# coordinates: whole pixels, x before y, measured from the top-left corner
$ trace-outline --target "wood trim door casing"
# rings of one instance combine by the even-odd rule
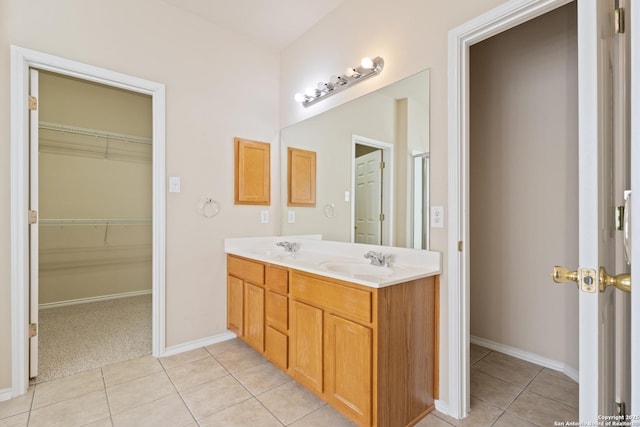
[[[270,143],[249,140],[236,137],[234,141],[234,204],[257,205],[270,205]]]

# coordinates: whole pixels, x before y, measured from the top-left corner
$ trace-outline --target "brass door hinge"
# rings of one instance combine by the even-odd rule
[[[35,323],[30,323],[29,326],[29,338],[35,337],[37,334],[37,324]]]
[[[619,34],[623,34],[625,31],[625,9],[623,8],[616,8],[618,9],[614,9],[613,15],[614,23],[613,21],[614,29],[614,33]]]
[[[384,221],[384,213],[380,213],[379,217],[380,221]]]
[[[458,251],[461,252],[463,251],[463,243],[462,241],[458,241]]]
[[[380,169],[384,169],[385,167],[385,162],[383,161],[381,162],[380,163]]]
[[[29,210],[28,213],[28,224],[31,225],[36,224],[38,221],[38,212],[35,210]]]
[[[28,101],[29,110],[34,111],[36,111],[38,108],[38,100],[37,98],[33,96],[29,96]]]

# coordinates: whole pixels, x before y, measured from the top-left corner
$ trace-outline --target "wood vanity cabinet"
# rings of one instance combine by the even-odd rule
[[[400,426],[413,425],[433,409],[437,393],[437,333],[438,275],[380,288],[374,288],[291,269],[290,278],[291,321],[290,328],[290,374],[299,382],[324,399],[332,406],[359,426]]]
[[[267,265],[266,270],[265,324],[265,356],[280,368],[286,371],[288,367],[288,355],[289,349],[288,345],[289,315],[289,300],[288,296],[289,288],[288,283],[289,271],[283,268]]]
[[[264,311],[265,289],[264,285],[265,273],[265,267],[262,263],[232,256],[228,256],[227,261],[227,324],[228,328],[259,352],[264,353]]]
[[[228,324],[230,329],[300,383],[358,425],[388,427],[412,425],[433,410],[437,392],[438,295],[439,275],[380,288],[369,287],[305,272],[261,263],[228,255]],[[264,336],[262,351],[257,345],[261,323]],[[263,304],[263,321],[258,320],[261,300]]]

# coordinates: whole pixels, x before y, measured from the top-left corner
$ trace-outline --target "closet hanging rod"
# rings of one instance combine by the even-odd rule
[[[39,221],[40,225],[111,225],[141,225],[152,224],[152,219],[40,219]]]
[[[39,128],[49,130],[62,132],[63,133],[76,134],[112,140],[118,140],[126,142],[145,144],[152,145],[152,139],[138,136],[105,131],[54,123],[49,122],[39,121]]]

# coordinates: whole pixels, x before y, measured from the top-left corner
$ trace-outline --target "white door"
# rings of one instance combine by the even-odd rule
[[[381,218],[382,210],[382,170],[380,166],[382,162],[382,150],[376,150],[372,152],[356,158],[355,167],[355,243],[381,244],[381,232],[382,222]]]
[[[39,208],[38,197],[39,146],[38,122],[39,118],[37,102],[38,98],[38,71],[30,68],[30,82],[29,86],[30,104],[29,126],[30,130],[29,138],[30,144],[29,155],[30,159],[29,188],[29,210],[37,213]],[[32,220],[30,215],[29,227],[30,253],[29,313],[29,322],[37,328],[38,323],[39,255],[39,225],[37,220]],[[29,339],[29,378],[38,376],[38,337],[37,333]]]
[[[618,121],[613,107],[617,99],[615,94],[616,70],[611,53],[613,37],[619,37],[614,34],[612,20],[613,0],[590,0],[578,2],[578,38],[579,60],[578,68],[579,104],[579,267],[571,279],[576,281],[580,289],[579,304],[579,404],[580,423],[598,422],[600,416],[617,414],[616,399],[616,371],[615,356],[616,294],[622,291],[610,286],[603,290],[603,284],[608,281],[604,272],[614,273],[625,273],[616,270],[616,259],[623,256],[615,247],[615,210],[616,174],[624,174],[624,168],[614,167],[617,158],[625,153],[617,153],[615,140],[626,133],[620,129],[627,125]],[[618,281],[624,288],[623,276],[618,276]],[[630,372],[624,377],[628,380]]]

